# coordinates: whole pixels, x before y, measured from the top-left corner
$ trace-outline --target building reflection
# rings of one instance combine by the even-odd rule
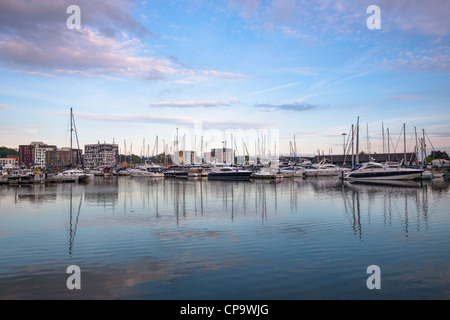
[[[117,177],[102,177],[98,178],[95,178],[94,181],[84,184],[77,184],[80,186],[84,186],[85,198],[86,203],[90,206],[95,206],[102,207],[105,209],[110,208],[114,208],[118,205],[119,191],[119,183]]]
[[[337,178],[297,179],[284,179],[280,181],[210,181],[206,179],[172,179],[121,177],[104,178],[100,177],[87,184],[34,185],[25,187],[14,187],[2,186],[3,198],[7,195],[14,196],[14,205],[25,202],[34,204],[63,202],[68,218],[67,226],[69,249],[69,255],[73,254],[76,235],[81,213],[86,211],[90,214],[102,207],[105,215],[131,215],[143,217],[179,226],[188,220],[199,219],[214,223],[223,219],[235,222],[250,218],[265,222],[272,217],[282,214],[291,213],[297,215],[309,214],[315,204],[320,208],[322,215],[343,214],[350,222],[351,232],[361,240],[371,226],[381,222],[383,227],[393,227],[399,223],[405,238],[409,237],[411,232],[429,228],[429,199],[448,198],[450,184],[444,179],[424,183],[412,181],[386,182],[382,183],[365,183],[343,181]]]

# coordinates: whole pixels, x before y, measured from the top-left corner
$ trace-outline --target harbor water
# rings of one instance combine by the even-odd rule
[[[394,184],[371,184],[351,183],[332,177],[282,179],[278,181],[210,181],[206,179],[180,179],[125,177],[96,177],[93,181],[83,183],[19,186],[0,186],[0,299],[138,299],[160,300],[222,299],[245,300],[372,299],[450,299],[450,182],[444,178],[421,182],[398,182]],[[80,268],[81,289],[69,290],[67,267],[74,265]],[[380,288],[370,289],[368,266],[379,266],[378,280]]]

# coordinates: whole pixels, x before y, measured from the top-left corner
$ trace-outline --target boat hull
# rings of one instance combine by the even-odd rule
[[[421,172],[387,172],[383,171],[381,172],[369,172],[353,173],[343,176],[347,180],[413,180],[421,177]]]
[[[220,173],[214,173],[210,172],[208,175],[208,179],[213,180],[248,180],[252,174],[252,172],[240,172]]]

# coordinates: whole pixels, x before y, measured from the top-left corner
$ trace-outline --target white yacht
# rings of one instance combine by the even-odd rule
[[[208,179],[217,179],[215,180],[227,179],[234,180],[249,179],[253,172],[249,170],[245,170],[231,167],[226,164],[216,164],[211,167],[210,173],[209,171],[208,175]]]
[[[329,163],[320,162],[319,164],[308,166],[304,171],[304,176],[308,177],[315,176],[313,177],[322,176],[338,176],[341,171],[342,171],[340,167]]]
[[[135,177],[164,177],[164,173],[160,170],[162,168],[158,166],[142,165],[141,165],[134,168],[128,170],[130,176]]]
[[[129,169],[125,168],[119,168],[121,169],[117,169],[114,174],[117,176],[129,176],[131,175]]]
[[[141,166],[136,166],[138,167],[128,169],[130,176],[135,177],[149,177],[152,175],[145,167]]]
[[[280,168],[279,171],[283,178],[287,178],[294,177],[298,169],[293,166],[288,167]],[[303,176],[303,173],[302,174]]]
[[[343,178],[349,180],[410,180],[420,178],[424,170],[421,169],[403,168],[400,167],[396,168],[389,167],[380,163],[374,162],[369,162],[357,165],[350,171],[343,173]]]
[[[86,181],[91,180],[94,178],[94,174],[90,173],[89,174],[84,172],[84,171],[77,169],[70,169],[56,175],[55,178],[57,179],[66,180],[70,180],[74,179],[76,181]]]
[[[256,179],[279,179],[283,178],[283,176],[281,172],[278,168],[268,167],[264,167],[259,170],[251,174],[251,178]]]

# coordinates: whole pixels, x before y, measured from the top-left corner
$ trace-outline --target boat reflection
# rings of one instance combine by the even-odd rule
[[[376,181],[365,180],[367,181],[343,181],[344,185],[351,186],[365,185],[368,186],[390,186],[394,187],[411,188],[419,188],[423,186],[425,184],[421,181],[409,180],[388,180],[384,181],[380,180]]]
[[[319,179],[295,179],[232,181],[213,181],[205,179],[134,179],[125,176],[105,179],[101,177],[88,184],[62,184],[47,186],[38,185],[25,188],[2,186],[3,199],[9,194],[14,200],[10,203],[2,203],[3,209],[25,202],[37,204],[62,202],[69,209],[67,226],[69,247],[69,255],[72,255],[81,211],[89,215],[94,215],[105,223],[115,221],[114,215],[125,216],[138,223],[155,219],[163,227],[173,225],[178,227],[191,223],[196,219],[201,223],[215,223],[222,220],[234,222],[239,222],[251,219],[265,223],[268,219],[275,220],[291,214],[301,217],[309,214],[320,208],[320,212],[326,220],[336,214],[342,214],[349,219],[352,233],[362,239],[365,233],[381,222],[382,226],[389,227],[399,223],[405,237],[409,237],[412,229],[429,228],[429,197],[447,199],[450,185],[445,179],[424,182],[420,181],[345,181],[336,177],[326,177]],[[118,218],[117,223],[124,221]]]

